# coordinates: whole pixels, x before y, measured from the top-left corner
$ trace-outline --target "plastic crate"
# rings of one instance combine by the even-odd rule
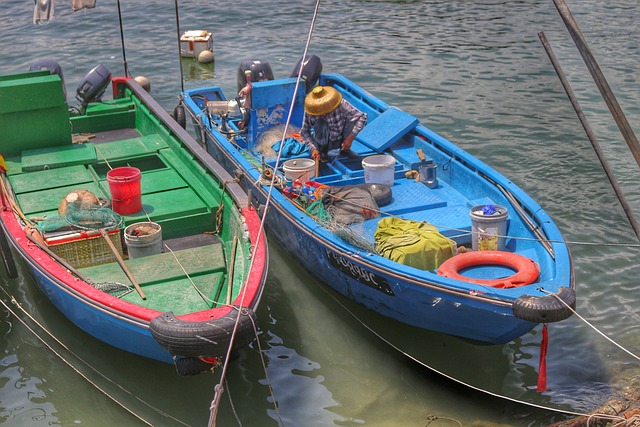
[[[109,246],[99,231],[84,231],[50,238],[45,238],[48,248],[54,253],[65,260],[74,268],[80,268],[108,263],[112,262],[116,262],[116,258]],[[107,232],[107,233],[113,244],[121,256],[123,256],[122,242],[121,238],[120,229],[115,229]]]

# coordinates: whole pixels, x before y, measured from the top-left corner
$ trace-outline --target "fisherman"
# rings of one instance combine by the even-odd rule
[[[340,154],[356,157],[358,156],[350,148],[355,137],[363,128],[367,120],[367,115],[354,107],[347,101],[343,99],[341,94],[334,87],[324,86],[317,86],[305,97],[305,113],[301,133],[302,139],[312,153],[312,158],[317,161],[321,160],[326,162],[330,155],[340,150]]]

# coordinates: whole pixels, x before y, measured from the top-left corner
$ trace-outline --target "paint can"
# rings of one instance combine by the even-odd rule
[[[472,250],[496,250],[501,251],[505,250],[505,240],[507,225],[508,209],[498,205],[479,205],[473,207],[470,211],[470,215],[472,222]]]

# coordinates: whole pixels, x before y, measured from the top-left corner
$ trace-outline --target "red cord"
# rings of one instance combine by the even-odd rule
[[[546,391],[546,357],[548,345],[548,331],[547,324],[544,324],[542,331],[542,339],[540,347],[539,375],[538,376],[537,392],[542,392]]]

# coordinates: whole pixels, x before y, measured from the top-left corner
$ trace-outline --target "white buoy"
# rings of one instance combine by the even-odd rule
[[[209,63],[213,62],[214,58],[214,56],[213,51],[209,50],[203,50],[198,56],[198,61],[201,63]]]
[[[146,92],[150,93],[150,83],[149,79],[143,76],[138,76],[133,79],[144,88]]]

